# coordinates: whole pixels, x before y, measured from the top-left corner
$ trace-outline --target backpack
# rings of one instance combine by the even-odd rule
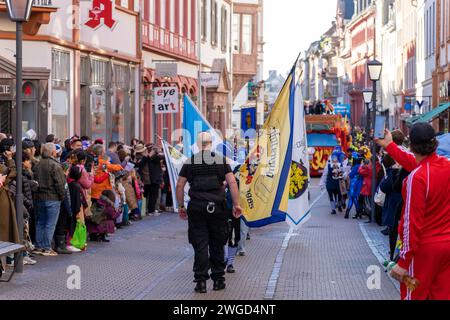
[[[91,216],[89,217],[90,221],[94,224],[99,225],[104,221],[106,220],[106,215],[104,214],[105,206],[100,204],[97,202],[96,202],[92,204],[91,209]]]

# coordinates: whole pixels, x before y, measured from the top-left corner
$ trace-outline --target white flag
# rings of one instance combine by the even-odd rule
[[[180,172],[184,164],[187,160],[187,158],[177,150],[166,142],[167,141],[163,140],[162,141],[163,148],[166,161],[166,168],[168,171],[169,178],[171,186],[172,192],[173,205],[175,212],[178,212],[178,203],[176,197],[176,187]],[[189,193],[189,184],[186,184],[185,191],[184,199],[185,203],[186,208],[189,201],[188,191]]]
[[[290,184],[288,210],[286,221],[292,228],[297,229],[301,227],[311,217],[308,197],[309,187],[309,161],[306,130],[304,110],[300,79],[301,71],[297,62],[294,82],[294,106],[293,129],[292,152],[292,160],[290,174]]]

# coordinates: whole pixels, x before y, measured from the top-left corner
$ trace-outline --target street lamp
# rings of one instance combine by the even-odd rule
[[[368,62],[367,66],[369,77],[373,84],[372,105],[372,126],[375,131],[376,118],[377,102],[377,81],[379,81],[381,76],[382,67],[382,63],[374,59],[374,60]],[[374,199],[375,194],[376,190],[376,145],[374,141],[372,141],[372,181],[371,210],[371,217],[370,221],[375,222],[375,212],[376,214]]]
[[[15,133],[16,153],[15,157],[16,161],[16,199],[15,203],[16,207],[16,213],[20,244],[23,242],[23,231],[24,227],[23,216],[23,204],[22,181],[22,127],[22,23],[28,21],[30,16],[33,0],[6,0],[6,4],[10,20],[16,23],[16,129]],[[18,260],[15,263],[16,269],[19,273],[23,272],[23,258],[20,253]]]
[[[373,99],[373,91],[369,89],[365,89],[364,91],[363,89],[363,96],[366,107],[366,123],[365,128],[366,134],[369,134],[370,128],[370,111],[369,106]]]

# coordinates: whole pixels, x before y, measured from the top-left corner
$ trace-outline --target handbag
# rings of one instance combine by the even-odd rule
[[[100,225],[105,219],[106,221],[106,216],[104,212],[105,208],[105,207],[97,202],[91,206],[91,213],[90,220],[93,224]]]
[[[383,208],[386,196],[386,194],[385,193],[381,191],[380,186],[378,186],[377,190],[374,197],[374,203]],[[382,168],[384,172],[384,179],[386,176],[386,171],[384,166],[382,163]]]
[[[86,225],[79,220],[77,220],[77,222],[74,234],[70,242],[72,246],[78,249],[83,250],[87,247],[87,230]]]

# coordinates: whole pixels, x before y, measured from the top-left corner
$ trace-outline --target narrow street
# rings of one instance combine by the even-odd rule
[[[37,257],[38,263],[34,266],[26,266],[24,274],[16,274],[11,282],[0,284],[0,299],[105,299],[146,300],[167,299],[194,300],[207,299],[252,300],[267,298],[266,294],[276,259],[288,230],[288,225],[281,223],[251,231],[251,240],[246,244],[247,256],[236,258],[237,274],[227,275],[227,290],[217,293],[212,291],[212,281],[208,282],[208,294],[200,295],[193,292],[192,274],[193,252],[187,241],[187,225],[174,214],[169,214],[148,218],[116,233],[109,244],[90,243],[86,253],[54,257]],[[386,274],[381,270],[381,290],[369,290],[366,283],[369,276],[366,271],[370,265],[379,266],[379,262],[367,244],[358,222],[343,219],[343,215],[330,216],[327,197],[323,196],[314,210],[311,220],[301,229],[292,236],[285,252],[275,291],[272,298],[294,300],[301,299],[377,300],[384,299],[391,300],[399,298],[398,291]],[[69,275],[65,272],[70,265],[79,266],[81,271],[81,290],[68,290],[66,284]],[[313,180],[312,199],[319,195],[318,180]]]

